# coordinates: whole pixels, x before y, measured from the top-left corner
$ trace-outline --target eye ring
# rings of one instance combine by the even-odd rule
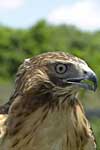
[[[57,64],[55,68],[56,72],[56,73],[63,74],[67,71],[67,66],[64,64]]]

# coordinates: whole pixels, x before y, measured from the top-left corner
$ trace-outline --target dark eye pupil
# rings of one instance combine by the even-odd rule
[[[64,68],[61,66],[60,68],[59,66],[59,71],[63,71]]]

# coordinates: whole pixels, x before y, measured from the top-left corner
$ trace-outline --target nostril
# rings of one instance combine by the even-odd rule
[[[82,73],[86,74],[89,72],[85,71]]]

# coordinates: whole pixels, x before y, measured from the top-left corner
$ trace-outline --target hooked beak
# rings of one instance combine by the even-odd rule
[[[87,72],[86,76],[77,78],[73,78],[67,79],[67,83],[71,84],[72,85],[76,85],[85,89],[92,90],[92,91],[96,91],[97,87],[97,78],[95,73],[93,72]],[[87,81],[91,81],[93,83],[88,83]]]

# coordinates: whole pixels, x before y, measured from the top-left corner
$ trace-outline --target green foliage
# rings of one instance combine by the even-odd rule
[[[92,119],[91,122],[92,126],[96,139],[97,146],[97,150],[100,150],[100,119],[94,118],[96,119]]]
[[[45,52],[52,51],[63,51],[71,53],[77,56],[82,58],[86,61],[87,61],[90,66],[94,69],[98,76],[99,79],[100,75],[100,69],[99,65],[100,57],[99,50],[100,52],[100,32],[88,33],[90,32],[83,32],[73,26],[62,25],[56,26],[49,24],[46,21],[42,20],[30,28],[22,30],[23,29],[13,29],[1,26],[0,29],[0,79],[12,79],[12,78],[15,74],[19,65],[25,58],[34,56],[35,55]]]

